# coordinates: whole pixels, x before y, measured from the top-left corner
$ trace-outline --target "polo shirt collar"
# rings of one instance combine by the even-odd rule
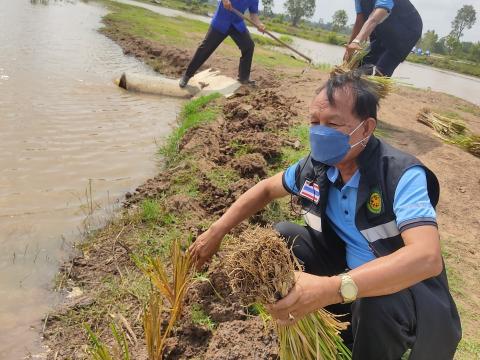
[[[357,169],[353,176],[350,179],[343,187],[343,188],[347,187],[354,188],[358,189],[359,185],[360,177],[360,173],[359,169]],[[335,167],[330,167],[327,171],[327,176],[329,180],[332,184],[335,184],[339,178],[340,174],[338,169]]]

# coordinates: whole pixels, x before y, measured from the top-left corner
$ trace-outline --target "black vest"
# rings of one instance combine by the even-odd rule
[[[389,16],[380,24],[375,29],[371,36],[371,41],[379,40],[384,48],[394,49],[401,52],[409,52],[413,47],[421,36],[423,25],[422,20],[417,10],[409,0],[394,0],[394,6]],[[366,19],[372,13],[375,7],[376,0],[361,0],[362,11]]]
[[[400,233],[411,226],[418,226],[419,218],[412,224],[405,223],[400,230],[397,226],[393,209],[394,196],[397,185],[404,172],[413,166],[421,166],[426,170],[428,192],[431,203],[435,208],[439,199],[439,184],[435,175],[416,158],[393,147],[372,136],[366,147],[359,157],[357,162],[361,176],[358,190],[355,221],[358,230],[362,233],[376,257],[388,255],[405,246]],[[452,359],[461,335],[460,319],[454,302],[449,291],[445,268],[440,275],[423,281],[410,287],[416,306],[417,323],[416,342],[411,354],[410,360]],[[304,212],[308,212],[305,216],[305,220],[308,225],[328,238],[333,236],[338,238],[329,222],[326,212],[330,182],[327,176],[328,166],[314,161],[308,156],[298,166],[296,176],[296,187],[301,190],[306,181],[313,181],[318,184],[320,191],[320,202],[316,204],[305,198],[300,198]],[[431,219],[425,219],[424,224],[432,223]]]

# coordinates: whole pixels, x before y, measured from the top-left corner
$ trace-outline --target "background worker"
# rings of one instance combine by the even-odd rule
[[[350,40],[345,53],[344,59],[348,60],[355,50],[360,50],[362,43],[370,39],[370,49],[363,61],[364,64],[370,64],[375,66],[380,75],[391,76],[400,63],[404,61],[412,49],[421,37],[423,25],[421,17],[416,9],[409,0],[355,0],[356,9],[357,15]]]
[[[276,175],[260,182],[238,198],[228,211],[191,245],[190,250],[198,265],[202,265],[217,251],[223,238],[232,228],[268,205],[272,201],[290,194],[300,199],[307,226],[286,222],[276,224],[277,231],[287,240],[295,255],[304,266],[305,272],[297,272],[295,285],[287,296],[268,308],[272,315],[282,324],[291,324],[319,308],[335,305],[337,314],[351,313],[351,332],[354,360],[398,360],[411,348],[410,360],[451,360],[461,336],[460,322],[457,310],[449,291],[440,249],[440,243],[434,207],[439,200],[439,185],[436,176],[416,158],[392,147],[373,135],[377,122],[378,96],[372,92],[370,84],[356,73],[336,76],[327,82],[310,106],[310,155]],[[348,343],[348,334],[343,334]]]
[[[248,9],[252,21],[261,32],[265,32],[265,27],[258,17],[259,0],[220,0],[217,9],[211,22],[210,27],[204,39],[196,51],[195,54],[181,79],[179,84],[182,88],[186,86],[189,80],[211,55],[227,36],[231,37],[241,51],[241,55],[238,72],[238,79],[241,84],[255,84],[250,79],[250,73],[254,50],[254,43],[246,26],[242,18],[230,11],[233,8],[243,13]]]

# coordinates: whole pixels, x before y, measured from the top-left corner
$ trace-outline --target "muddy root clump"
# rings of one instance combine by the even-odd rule
[[[245,305],[259,302],[263,304],[271,304],[286,296],[295,283],[294,271],[295,267],[290,251],[284,242],[273,229],[257,227],[247,230],[238,236],[238,241],[234,242],[232,251],[227,252],[225,259],[226,268],[232,289]]]

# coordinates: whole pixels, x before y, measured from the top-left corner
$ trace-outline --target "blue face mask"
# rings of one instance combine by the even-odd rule
[[[310,127],[310,137],[311,155],[313,159],[326,165],[333,166],[340,162],[347,154],[351,149],[369,138],[367,137],[355,144],[351,145],[349,144],[350,136],[365,122],[362,122],[348,135],[329,127],[322,125],[315,125]]]

